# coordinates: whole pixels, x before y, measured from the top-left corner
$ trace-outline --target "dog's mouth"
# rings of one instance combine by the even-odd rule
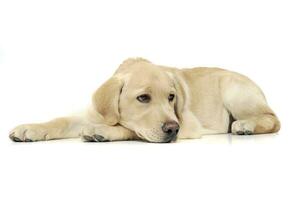
[[[138,132],[135,132],[138,137],[143,140],[147,141],[147,140],[143,135]]]
[[[162,132],[161,130],[157,128],[143,129],[137,127],[134,129],[132,129],[139,138],[144,141],[152,143],[171,143],[176,141],[177,139],[177,134],[170,134]]]

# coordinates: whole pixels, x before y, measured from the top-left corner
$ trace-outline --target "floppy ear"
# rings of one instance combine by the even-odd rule
[[[119,78],[113,77],[108,80],[100,87],[97,90],[94,94],[93,98],[93,102],[94,106],[98,112],[102,115],[106,124],[111,125],[116,125],[119,121],[120,117],[119,112],[119,98],[123,85],[123,80],[122,82]]]
[[[184,109],[185,101],[185,100],[187,96],[185,89],[185,85],[186,85],[184,81],[179,77],[180,76],[176,74],[172,77],[174,78],[174,82],[175,88],[177,92],[176,99],[175,107],[175,111],[176,115],[179,120],[182,120],[182,114]]]

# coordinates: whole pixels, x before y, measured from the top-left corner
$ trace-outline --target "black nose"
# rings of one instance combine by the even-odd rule
[[[176,136],[178,132],[180,127],[179,128],[179,124],[175,121],[169,121],[165,123],[164,123],[162,127],[163,132],[167,134],[167,138],[171,139],[172,140]]]

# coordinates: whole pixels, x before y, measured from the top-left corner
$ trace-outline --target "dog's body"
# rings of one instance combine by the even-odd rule
[[[129,59],[123,62],[113,76],[98,89],[93,96],[93,103],[84,116],[75,116],[59,118],[46,123],[23,125],[17,127],[11,132],[10,137],[13,141],[33,141],[80,137],[85,141],[93,141],[97,142],[121,140],[141,139],[153,142],[170,142],[178,138],[199,138],[205,134],[227,133],[240,134],[250,134],[273,133],[279,131],[280,123],[275,114],[269,107],[262,92],[253,82],[243,75],[217,68],[206,68],[178,69],[156,65],[144,59],[139,58],[135,59]]]

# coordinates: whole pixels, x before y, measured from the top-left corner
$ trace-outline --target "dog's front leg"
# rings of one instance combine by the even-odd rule
[[[95,123],[91,123],[84,118],[78,117],[65,117],[61,118],[58,118],[45,123],[28,124],[20,125],[15,128],[11,131],[9,135],[10,139],[16,142],[26,142],[41,141],[57,139],[71,138],[75,138],[82,137],[83,141],[96,142],[112,141],[121,140],[125,140],[138,139],[135,133],[119,125],[111,126],[103,124]]]
[[[26,124],[20,125],[15,128],[11,131],[9,136],[11,140],[15,141],[16,142],[27,142],[47,140],[57,139],[70,138],[75,138],[80,136],[80,131],[75,129],[79,129],[79,122],[80,120],[76,117],[61,117],[63,118],[58,118],[44,123]]]
[[[130,140],[134,140],[139,139],[136,134],[132,131],[119,125],[111,126],[103,124],[86,124],[83,128],[81,133],[81,137],[84,142],[100,142],[117,141]]]

